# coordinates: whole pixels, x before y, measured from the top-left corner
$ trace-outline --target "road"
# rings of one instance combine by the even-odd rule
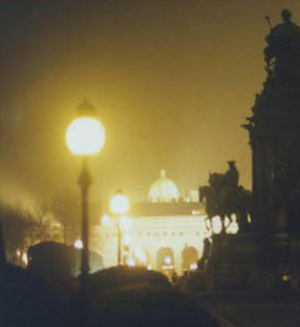
[[[267,298],[264,294],[239,293],[233,294],[210,294],[192,293],[202,305],[203,303],[211,312],[217,316],[224,327],[300,327],[300,296],[296,294],[291,295],[285,294],[278,294],[272,299]]]

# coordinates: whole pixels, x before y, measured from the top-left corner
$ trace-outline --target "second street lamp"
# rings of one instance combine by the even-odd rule
[[[117,259],[117,264],[120,265],[123,263],[122,260],[122,231],[121,220],[122,216],[126,215],[130,209],[130,205],[128,197],[120,190],[116,192],[116,193],[112,198],[110,202],[110,207],[111,211],[117,218],[117,254],[118,252]]]

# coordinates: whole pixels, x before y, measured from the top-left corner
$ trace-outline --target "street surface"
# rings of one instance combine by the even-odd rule
[[[236,293],[234,294],[205,294],[193,293],[199,302],[205,305],[218,318],[223,327],[300,327],[300,295],[294,294],[276,294],[273,299],[269,299],[263,294]]]

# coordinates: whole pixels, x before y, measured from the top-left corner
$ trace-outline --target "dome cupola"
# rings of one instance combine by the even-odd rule
[[[150,187],[148,194],[148,201],[154,203],[159,203],[178,202],[180,197],[180,194],[178,189],[176,185],[172,180],[167,178],[166,176],[166,172],[163,170],[161,170],[159,179],[154,182]]]

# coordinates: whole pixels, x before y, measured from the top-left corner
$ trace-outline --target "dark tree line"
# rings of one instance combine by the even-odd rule
[[[22,264],[22,255],[27,252],[27,250],[30,246],[40,242],[50,240],[62,241],[62,226],[55,218],[50,209],[44,206],[37,207],[33,210],[24,209],[21,205],[9,205],[0,200],[0,218],[2,222],[6,255],[8,260],[17,264]]]

